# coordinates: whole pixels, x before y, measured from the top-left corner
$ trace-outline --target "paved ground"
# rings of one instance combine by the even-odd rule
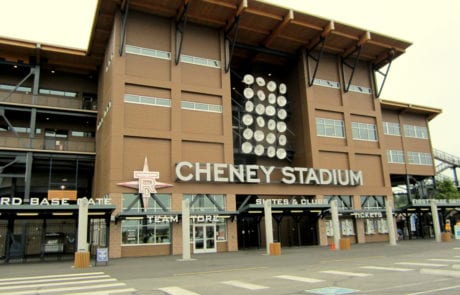
[[[85,269],[72,269],[72,261],[53,261],[42,263],[29,262],[18,264],[0,265],[0,294],[16,295],[23,294],[168,294],[172,295],[245,294],[421,294],[460,294],[460,241],[437,243],[433,241],[415,240],[399,242],[397,246],[390,246],[384,243],[353,245],[351,250],[333,251],[326,247],[315,246],[311,247],[283,248],[281,256],[266,256],[264,250],[254,250],[225,253],[192,255],[193,261],[181,261],[181,256],[173,256],[111,259],[107,266],[95,266]]]

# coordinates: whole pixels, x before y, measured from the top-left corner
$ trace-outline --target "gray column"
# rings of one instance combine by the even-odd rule
[[[390,245],[395,246],[396,244],[396,235],[395,226],[392,209],[393,207],[393,203],[387,196],[386,205],[386,215],[388,228],[389,242]]]
[[[190,260],[191,258],[190,249],[190,211],[189,200],[185,198],[182,202],[182,260]]]
[[[270,246],[273,242],[273,236],[272,217],[271,200],[266,200],[264,203],[264,215],[265,225],[266,243],[266,247],[267,255],[270,255]]]
[[[335,246],[337,250],[340,250],[340,228],[338,212],[337,202],[336,200],[332,200],[330,203],[331,216],[332,220],[333,229],[334,241]]]
[[[30,200],[31,180],[32,173],[33,153],[31,152],[27,152],[26,157],[25,173],[25,177],[24,182],[25,182],[24,193],[24,201],[28,202]]]
[[[437,205],[435,201],[436,200],[431,200],[431,212],[433,221],[433,225],[435,236],[435,241],[437,242],[441,242],[441,238],[440,225],[439,217],[437,209]]]
[[[78,200],[79,207],[78,216],[78,244],[77,251],[80,252],[88,252],[87,234],[88,232],[88,206],[89,206],[87,198],[83,198]]]

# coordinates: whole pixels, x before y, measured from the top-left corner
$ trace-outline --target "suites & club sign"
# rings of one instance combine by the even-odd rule
[[[175,171],[177,180],[183,182],[202,182],[225,183],[263,183],[267,184],[274,183],[314,185],[354,186],[359,186],[363,185],[363,178],[362,171],[335,169],[320,169],[300,167],[292,167],[288,166],[284,167],[253,165],[237,165],[221,163],[195,163],[183,161],[176,164]]]

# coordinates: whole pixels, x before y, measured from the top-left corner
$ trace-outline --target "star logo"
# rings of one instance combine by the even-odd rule
[[[151,195],[157,193],[157,189],[172,187],[173,185],[165,183],[160,182],[156,181],[160,178],[160,173],[155,171],[149,171],[147,156],[144,161],[144,166],[142,171],[134,171],[133,178],[138,179],[137,181],[133,181],[118,183],[117,184],[121,186],[133,188],[137,188],[139,193],[142,195],[143,202],[144,212],[146,212],[148,207],[148,202]]]

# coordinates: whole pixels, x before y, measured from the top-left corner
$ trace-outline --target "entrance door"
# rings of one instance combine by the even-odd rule
[[[195,224],[193,228],[194,246],[194,253],[209,253],[216,252],[216,228],[215,224]]]

